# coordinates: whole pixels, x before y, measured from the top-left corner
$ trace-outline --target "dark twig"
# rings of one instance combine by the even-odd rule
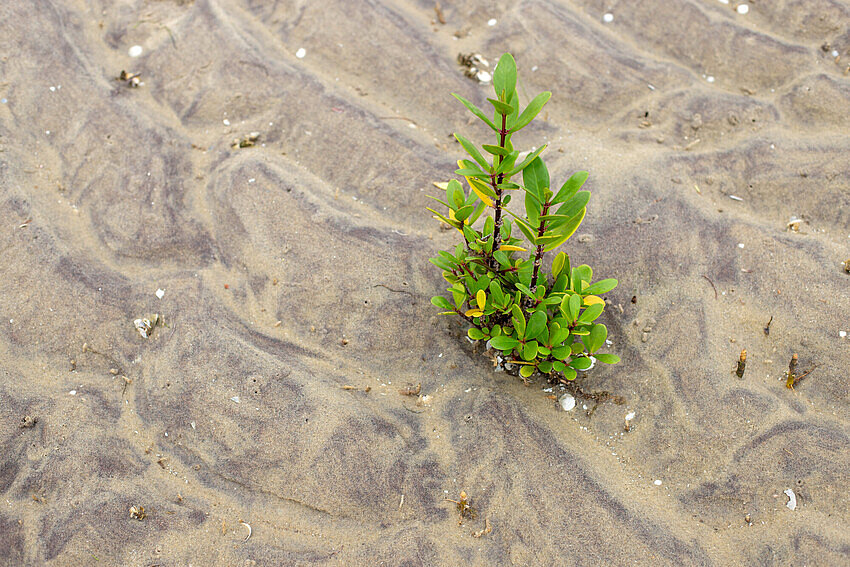
[[[715,299],[718,299],[718,293],[714,283],[713,282],[708,276],[704,275],[701,276],[706,279],[711,285],[714,291],[715,297]]]

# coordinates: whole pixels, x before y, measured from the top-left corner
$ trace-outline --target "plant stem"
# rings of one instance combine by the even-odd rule
[[[491,186],[496,194],[494,220],[494,229],[493,252],[497,251],[501,242],[502,212],[502,206],[501,201],[502,195],[502,191],[500,186],[504,178],[504,173],[499,173],[497,181],[491,175]],[[507,115],[502,114],[502,119],[501,130],[499,131],[500,137],[499,147],[505,148],[506,137],[508,132],[506,128],[506,121]],[[498,161],[500,166],[504,159],[504,155],[500,155]],[[496,267],[494,260],[492,266]]]
[[[538,244],[536,250],[532,278],[530,283],[536,293],[536,283],[540,266],[541,265],[544,252],[544,244]],[[538,237],[545,235],[545,227],[546,221],[541,219],[538,231]],[[547,216],[550,204],[547,200],[543,207],[541,216]]]

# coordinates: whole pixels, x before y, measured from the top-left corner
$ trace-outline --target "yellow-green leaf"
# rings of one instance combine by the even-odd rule
[[[483,310],[485,306],[486,302],[486,294],[484,290],[479,290],[476,295],[476,301],[478,306],[480,310]]]

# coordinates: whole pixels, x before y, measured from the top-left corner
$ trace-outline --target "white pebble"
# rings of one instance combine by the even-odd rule
[[[844,338],[847,337],[847,331],[842,331],[844,330],[840,331],[839,332],[839,336],[840,338]]]
[[[497,23],[497,21],[494,17],[493,19],[488,20],[487,24],[492,27],[493,25],[494,27]]]
[[[739,243],[738,246],[738,248],[742,249],[745,248],[745,244],[743,243]]]
[[[729,195],[729,198],[733,200],[739,201],[743,201],[744,200],[740,197],[733,195]]]
[[[613,21],[614,17],[612,13],[607,13],[603,15],[603,20],[605,23],[609,23]]]
[[[715,79],[714,76],[707,76],[706,79],[708,83],[714,83]]]
[[[837,50],[833,50],[831,53],[831,54],[833,57],[837,57],[839,56],[839,52]]]
[[[296,51],[295,56],[300,59],[303,59],[306,55],[306,49],[302,47],[303,48],[300,48]]]
[[[662,481],[659,479],[658,479],[654,481],[654,483],[656,486],[660,486],[662,485]]]
[[[737,6],[737,12],[742,15],[747,14],[749,10],[749,6],[746,4],[741,4]]]
[[[575,398],[570,394],[566,393],[561,395],[559,399],[559,403],[561,407],[564,411],[570,411],[575,408],[576,403]]]
[[[235,396],[231,398],[230,397],[231,401],[232,401],[236,403],[240,403],[240,398],[239,396]]]
[[[128,55],[131,57],[136,57],[140,56],[143,52],[143,50],[142,46],[138,45],[133,45],[135,46],[130,47],[128,51]]]
[[[164,297],[165,291],[162,289],[156,289],[158,290],[154,293],[157,297],[157,298],[161,299]]]
[[[223,119],[223,124],[226,126],[228,126],[232,123],[227,119]]]
[[[729,4],[729,0],[719,0],[720,3],[723,4],[727,5]]]
[[[630,411],[625,417],[625,421],[630,421],[634,419],[635,415],[636,415],[634,411]]]
[[[76,395],[76,390],[72,390],[68,393],[73,396],[74,395]]]
[[[476,78],[482,83],[488,83],[491,81],[492,77],[490,73],[486,71],[480,71],[476,74]]]

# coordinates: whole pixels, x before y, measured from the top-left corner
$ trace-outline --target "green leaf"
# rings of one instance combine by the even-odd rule
[[[484,144],[482,147],[484,150],[493,155],[499,155],[504,156],[510,153],[507,149],[500,146]]]
[[[453,93],[451,94],[465,106],[477,117],[486,123],[490,128],[497,132],[499,129],[481,110],[472,103],[463,97],[457,94]]]
[[[584,171],[579,171],[572,175],[562,186],[556,195],[552,202],[555,204],[567,201],[575,195],[585,182],[588,176],[588,172]]]
[[[468,331],[468,335],[470,339],[475,340],[482,340],[485,336],[483,332],[477,328],[472,327]]]
[[[536,96],[522,112],[517,120],[511,127],[511,131],[515,132],[521,129],[531,122],[536,117],[551,96],[551,92],[546,91],[541,93]]]
[[[570,362],[568,365],[577,370],[585,370],[589,368],[593,363],[589,357],[579,357]]]
[[[592,280],[592,276],[593,272],[591,267],[587,265],[582,265],[573,269],[572,280],[581,280],[589,284]]]
[[[457,209],[455,212],[455,217],[459,222],[463,222],[465,220],[473,213],[474,209],[474,205],[467,205]]]
[[[545,310],[539,310],[533,312],[529,318],[525,334],[525,339],[537,339],[546,328],[547,320],[547,316]]]
[[[561,303],[561,307],[567,319],[570,324],[574,322],[578,316],[581,304],[581,296],[578,294],[573,294],[569,296],[565,296]]]
[[[569,381],[571,381],[575,379],[577,375],[577,374],[576,370],[568,366],[567,365],[562,372],[565,379]]]
[[[584,310],[578,318],[578,322],[583,323],[590,323],[594,321],[602,312],[604,308],[604,305],[600,303],[595,304],[591,305]]]
[[[574,216],[585,207],[589,201],[591,195],[589,191],[580,191],[566,202],[558,209],[557,214],[569,219]]]
[[[456,209],[464,205],[465,197],[461,184],[457,180],[453,179],[446,185],[446,201],[450,204],[450,208]]]
[[[478,169],[470,168],[462,168],[455,170],[455,174],[467,177],[475,177],[479,178],[490,179],[490,174],[485,172]]]
[[[467,139],[459,134],[455,133],[455,137],[467,153],[480,165],[486,170],[490,170],[490,165],[475,145]]]
[[[500,284],[497,280],[492,280],[489,285],[489,289],[490,293],[493,298],[495,303],[499,305],[504,305],[504,294]]]
[[[475,208],[474,212],[469,218],[469,224],[473,224],[478,219],[485,209],[487,207],[483,201],[479,201]],[[489,219],[490,217],[486,217]]]
[[[544,202],[544,189],[549,188],[550,180],[548,170],[541,158],[537,157],[523,170],[523,180],[526,190],[534,194],[538,201]]]
[[[548,373],[552,370],[553,366],[553,363],[549,361],[543,361],[545,362],[540,362],[538,365],[538,370],[539,370],[544,373]]]
[[[568,260],[567,256],[564,252],[560,252],[553,260],[552,267],[552,275],[553,279],[557,280],[561,272],[566,264]]]
[[[552,349],[552,356],[559,360],[566,360],[570,356],[571,352],[570,348],[566,346],[557,346]]]
[[[515,348],[519,345],[519,341],[515,338],[503,335],[499,335],[490,339],[490,343],[492,347],[498,350],[507,351],[511,350]]]
[[[429,258],[429,261],[436,266],[446,271],[451,271],[456,267],[443,258],[439,257],[435,257],[433,258]]]
[[[516,224],[527,238],[531,244],[536,245],[536,232],[534,228],[518,217]],[[509,210],[508,212],[513,215]]]
[[[501,115],[509,115],[513,113],[514,110],[509,104],[489,98],[487,100],[492,104],[497,113]]]
[[[533,160],[537,158],[540,154],[547,146],[547,144],[545,144],[540,147],[529,154],[526,157],[520,164],[512,169],[508,175],[512,176],[522,170],[530,164]]]
[[[607,293],[614,289],[618,285],[618,281],[612,278],[601,280],[596,282],[584,289],[583,293],[589,295],[597,295]]]
[[[601,362],[607,364],[615,364],[620,362],[620,357],[617,355],[605,353],[595,354],[596,359]]]
[[[517,74],[515,61],[513,57],[510,53],[506,53],[501,56],[493,74],[493,83],[497,96],[506,101],[510,99],[515,91]]]
[[[520,376],[524,378],[529,378],[534,373],[535,367],[532,365],[523,365],[520,369]]]
[[[553,364],[553,369],[558,372],[562,372],[565,370],[566,366],[563,361],[554,361]]]
[[[439,296],[435,296],[430,299],[432,304],[443,309],[454,311],[454,307],[452,305],[445,297]]]
[[[562,244],[573,235],[585,217],[586,209],[582,209],[579,213],[571,219],[565,224],[555,229],[556,239],[548,241],[544,249],[547,252],[553,250]]]
[[[602,324],[594,324],[589,335],[583,341],[586,345],[589,352],[593,353],[603,346],[607,337],[607,328]]]
[[[522,352],[522,356],[523,360],[530,361],[537,357],[538,345],[537,341],[532,340],[525,344]]]
[[[522,311],[518,305],[514,304],[512,308],[512,317],[514,326],[517,332],[517,337],[524,337],[526,329],[526,320],[524,315]]]

